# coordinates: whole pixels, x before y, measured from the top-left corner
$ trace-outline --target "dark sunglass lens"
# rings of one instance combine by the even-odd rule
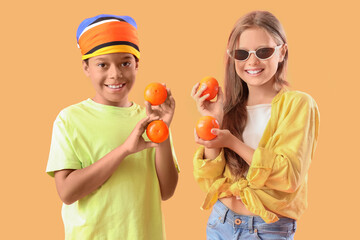
[[[256,55],[261,59],[266,59],[270,57],[271,57],[275,50],[274,48],[260,48],[262,49],[258,49],[256,52]]]
[[[248,55],[249,55],[247,51],[243,50],[235,50],[234,53],[234,58],[238,60],[243,60],[247,59]]]

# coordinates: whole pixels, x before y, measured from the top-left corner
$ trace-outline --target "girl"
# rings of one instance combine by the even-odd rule
[[[207,239],[293,239],[296,228],[296,222],[307,207],[307,175],[310,163],[313,156],[318,136],[319,114],[315,101],[306,93],[287,90],[286,72],[288,57],[287,43],[284,31],[278,19],[269,12],[255,11],[244,16],[235,24],[228,41],[225,71],[225,102],[221,88],[215,102],[206,101],[207,95],[201,96],[206,86],[197,91],[199,83],[194,86],[191,94],[201,115],[211,115],[219,121],[221,129],[212,129],[212,133],[218,136],[214,140],[204,141],[195,134],[195,141],[202,145],[196,152],[194,158],[194,176],[199,185],[207,194],[201,209],[213,209],[207,224]]]

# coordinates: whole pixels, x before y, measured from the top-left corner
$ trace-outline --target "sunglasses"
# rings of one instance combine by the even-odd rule
[[[246,61],[250,56],[251,53],[255,53],[254,54],[257,58],[261,60],[265,60],[270,58],[274,55],[277,50],[283,46],[283,44],[282,44],[273,48],[269,47],[266,47],[260,48],[254,51],[249,51],[241,49],[233,50],[234,51],[227,50],[228,55],[236,60],[242,61]]]

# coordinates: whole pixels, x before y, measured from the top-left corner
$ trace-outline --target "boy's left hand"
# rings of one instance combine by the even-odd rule
[[[167,89],[167,98],[163,104],[154,106],[152,105],[147,101],[145,101],[146,110],[147,116],[152,117],[158,117],[166,123],[169,128],[174,114],[175,108],[175,101],[173,97],[169,88],[165,88]],[[166,87],[165,83],[163,85]]]

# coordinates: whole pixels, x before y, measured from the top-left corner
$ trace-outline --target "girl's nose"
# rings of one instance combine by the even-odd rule
[[[248,59],[247,58],[248,63],[252,65],[257,64],[259,63],[259,59],[255,56],[255,53],[250,53],[250,55]]]

